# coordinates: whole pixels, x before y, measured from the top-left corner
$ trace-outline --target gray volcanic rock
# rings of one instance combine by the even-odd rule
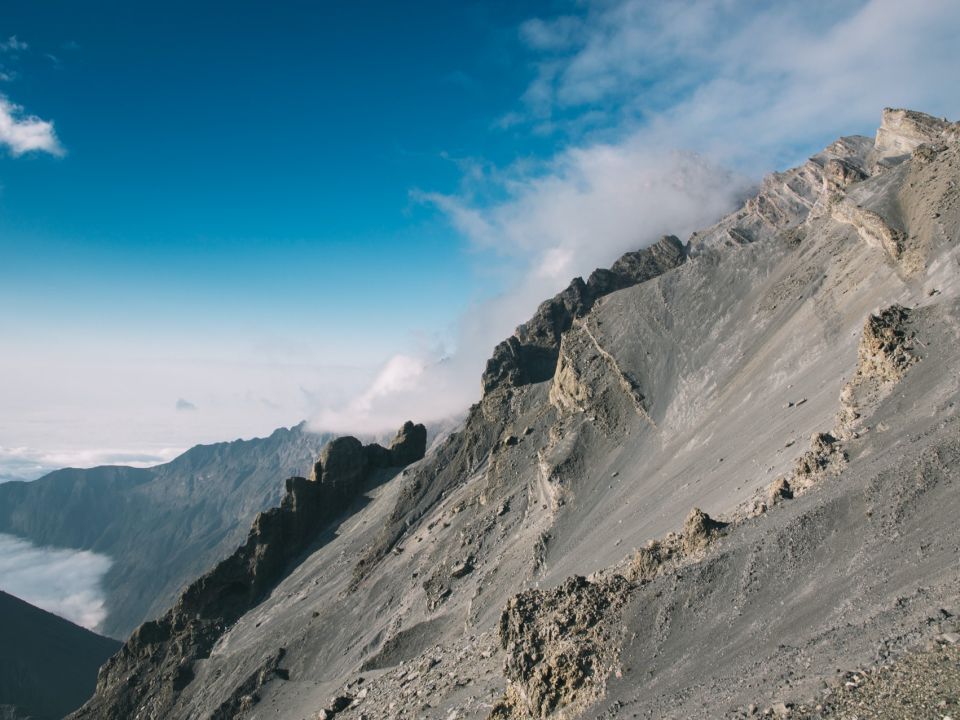
[[[423,457],[426,451],[427,437],[426,428],[422,425],[415,425],[409,421],[403,425],[390,445],[391,464],[395,466],[405,466]]]
[[[955,564],[960,540],[956,496],[960,457],[960,145],[947,124],[916,120],[940,131],[902,157],[871,159],[915,138],[843,138],[800,167],[769,177],[743,208],[690,238],[681,263],[675,253],[661,272],[593,299],[587,282],[575,282],[494,354],[484,394],[459,427],[408,469],[364,492],[344,521],[289,561],[273,587],[219,633],[203,659],[180,652],[190,626],[203,630],[203,617],[181,616],[177,640],[141,646],[141,656],[115,668],[91,705],[105,717],[208,718],[224,707],[242,719],[329,717],[337,697],[336,720],[528,718],[720,718],[804,708],[844,669],[896,661],[930,640],[954,638],[960,601]],[[896,232],[901,244],[895,255],[876,238],[880,227]],[[151,698],[158,672],[170,694],[162,703]],[[622,281],[600,272],[594,286],[610,290]],[[174,670],[185,656],[191,675],[175,683]]]
[[[322,470],[318,478],[319,482],[341,486],[349,487],[354,485],[362,479],[367,470],[367,458],[364,453],[362,443],[356,438],[349,435],[332,440],[324,449],[321,455],[319,463],[313,471],[317,475],[318,465]]]
[[[81,705],[95,689],[98,667],[120,648],[118,642],[95,634],[68,621],[0,591],[0,718],[10,718],[42,720],[58,720]]]

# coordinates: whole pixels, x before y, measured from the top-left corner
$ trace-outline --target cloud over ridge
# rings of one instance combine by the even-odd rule
[[[734,209],[748,187],[762,173],[799,162],[838,135],[873,131],[883,106],[904,105],[955,116],[960,112],[960,73],[956,72],[955,38],[960,30],[960,5],[944,0],[909,5],[891,0],[847,0],[822,6],[791,0],[760,8],[747,1],[684,0],[666,5],[637,0],[616,0],[581,7],[582,13],[530,19],[517,29],[530,54],[531,81],[517,106],[496,124],[503,131],[568,137],[566,148],[542,163],[521,162],[494,172],[466,173],[461,193],[416,192],[415,198],[435,205],[477,255],[485,273],[500,261],[513,265],[501,294],[472,305],[447,343],[390,358],[365,392],[340,406],[320,408],[313,420],[313,427],[350,432],[376,432],[409,417],[427,422],[457,413],[479,397],[479,375],[495,344],[574,276],[609,264],[621,253],[648,245],[667,232],[684,239]],[[497,191],[485,194],[474,190],[483,183]]]

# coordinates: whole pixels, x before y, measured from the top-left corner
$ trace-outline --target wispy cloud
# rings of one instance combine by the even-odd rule
[[[179,398],[175,404],[175,410],[182,412],[189,412],[197,410],[197,406],[193,403],[183,398]]]
[[[4,57],[5,61],[9,60],[16,61],[19,57],[20,53],[28,49],[28,44],[18,39],[17,36],[12,36],[0,42],[0,57]],[[19,75],[16,71],[5,64],[0,64],[0,81],[5,82],[10,82],[16,79]]]
[[[947,0],[908,4],[893,0],[845,0],[824,5],[793,0],[761,6],[746,0],[683,0],[671,3],[616,0],[577,5],[561,16],[529,19],[517,31],[529,51],[533,78],[517,105],[493,125],[501,131],[566,137],[567,146],[545,163],[518,162],[500,171],[476,171],[483,163],[472,163],[461,194],[416,193],[416,197],[437,207],[474,249],[484,273],[502,260],[504,293],[471,307],[448,342],[391,358],[367,390],[345,403],[319,411],[313,423],[318,428],[358,431],[392,425],[407,416],[426,422],[459,411],[479,396],[479,375],[494,346],[532,313],[537,303],[561,289],[571,277],[611,263],[621,252],[645,246],[666,232],[685,237],[731,210],[746,187],[742,173],[752,176],[798,160],[839,134],[873,130],[883,106],[907,106],[952,116],[960,115],[960,65],[955,47],[960,31],[960,4]]]
[[[30,47],[26,42],[19,40],[17,36],[13,35],[6,39],[7,40],[0,41],[0,53],[18,53],[26,50]]]
[[[89,629],[96,629],[107,616],[100,582],[112,563],[109,557],[91,552],[37,546],[13,536],[0,534],[0,589],[38,607],[58,615]]]
[[[534,125],[547,123],[553,129],[577,128],[588,111],[594,128],[656,128],[680,146],[720,154],[733,161],[753,160],[753,170],[780,154],[786,144],[795,147],[839,128],[871,127],[883,106],[908,106],[951,115],[960,110],[960,75],[954,41],[960,31],[960,4],[946,0],[907,4],[891,0],[845,0],[828,5],[790,0],[763,6],[744,0],[721,2],[686,0],[670,3],[623,0],[592,5],[582,17],[535,18],[522,25],[521,36],[533,53],[534,77],[524,96],[522,118]]]
[[[57,137],[53,123],[31,115],[25,115],[22,107],[11,102],[0,94],[0,146],[6,145],[12,155],[17,156],[34,151],[45,152],[57,156],[64,155],[64,150]]]

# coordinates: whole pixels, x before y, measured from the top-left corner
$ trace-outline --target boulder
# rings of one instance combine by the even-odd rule
[[[407,421],[403,425],[390,445],[391,464],[400,468],[423,458],[425,454],[427,434],[425,426]]]
[[[321,454],[320,462],[322,466],[322,475],[319,482],[341,486],[353,486],[364,478],[366,467],[366,460],[362,444],[357,438],[350,436],[339,437],[327,444]]]

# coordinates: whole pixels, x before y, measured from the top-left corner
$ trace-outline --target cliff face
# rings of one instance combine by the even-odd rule
[[[166,684],[167,700],[155,705],[150,684],[159,666],[174,679],[185,634],[106,669],[91,708],[142,718],[521,718],[738,717],[806,702],[840,669],[895,659],[918,643],[955,632],[949,625],[960,613],[955,554],[960,541],[954,497],[960,469],[960,152],[954,125],[914,113],[885,110],[878,138],[842,138],[798,168],[770,176],[743,208],[682,242],[668,238],[561,292],[496,350],[483,378],[484,394],[459,429],[407,471],[367,491],[339,532],[302,549],[270,592],[253,601],[246,579],[228,594],[238,616],[190,666],[190,682]],[[249,579],[250,558],[245,554],[235,574]]]

